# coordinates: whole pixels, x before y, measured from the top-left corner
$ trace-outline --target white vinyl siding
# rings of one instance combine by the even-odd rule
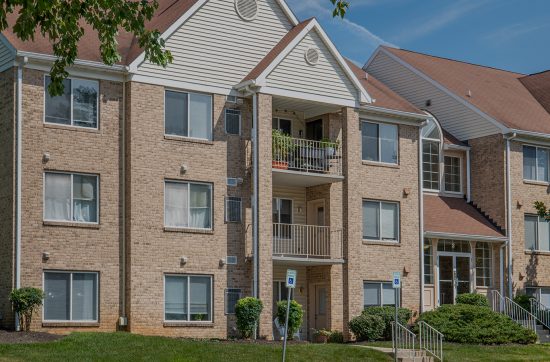
[[[301,92],[313,95],[328,96],[337,99],[352,101],[356,100],[358,96],[358,90],[352,82],[347,76],[335,57],[331,53],[318,34],[313,30],[301,40],[301,41],[271,73],[267,77],[267,87],[290,91]],[[304,58],[305,51],[309,48],[314,48],[319,50],[319,61],[315,66],[309,65]]]
[[[549,180],[549,175],[550,149],[523,145],[523,179],[526,180],[548,182]]]
[[[199,86],[210,86],[223,88],[228,92],[232,90],[280,40],[293,26],[281,7],[276,0],[258,0],[259,9],[257,17],[252,21],[243,21],[237,14],[235,10],[234,1],[222,0],[209,0],[171,36],[166,41],[166,48],[172,52],[174,61],[165,68],[147,62],[140,65],[136,74],[164,80],[185,82]]]
[[[431,100],[431,105],[427,109],[439,119],[443,128],[460,140],[465,140],[487,136],[500,132],[498,127],[429,82],[393,59],[381,50],[369,65],[367,71],[394,91],[419,108],[426,110],[426,100]]]
[[[550,223],[536,215],[525,215],[524,221],[525,249],[527,250],[546,251],[550,251]]]
[[[399,242],[399,204],[394,202],[383,202],[371,200],[363,200],[363,239],[367,240],[382,241],[386,241]]]

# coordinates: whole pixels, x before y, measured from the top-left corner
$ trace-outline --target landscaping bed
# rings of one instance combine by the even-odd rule
[[[20,332],[0,330],[0,344],[9,344],[32,343],[40,343],[51,342],[63,338],[63,336],[40,332]]]

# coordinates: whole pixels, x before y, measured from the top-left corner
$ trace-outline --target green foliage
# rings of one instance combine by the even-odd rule
[[[493,311],[489,308],[465,304],[458,304],[454,305],[444,305],[433,311],[423,313],[418,320],[424,321],[445,335],[445,341],[451,342],[473,344],[498,344],[515,343],[524,344],[535,343],[537,339],[537,335],[532,331],[525,328],[517,324],[509,318]]]
[[[9,25],[6,18],[7,14],[17,11],[19,15],[13,27],[14,34],[23,41],[33,41],[37,31],[52,43],[53,54],[56,58],[50,72],[52,82],[48,89],[51,95],[60,95],[63,91],[63,81],[68,75],[66,68],[73,65],[78,55],[78,44],[85,32],[84,25],[88,29],[94,29],[100,42],[100,51],[102,60],[105,64],[112,65],[120,61],[121,57],[117,49],[118,45],[117,37],[122,30],[135,35],[139,46],[145,53],[145,58],[155,64],[165,66],[173,60],[171,53],[164,48],[166,42],[161,38],[161,34],[157,29],[150,30],[146,28],[145,23],[152,19],[159,5],[158,0],[144,1],[109,0],[63,1],[59,0],[37,0],[33,1],[19,0],[2,1],[0,8],[0,31],[5,30]]]
[[[288,326],[288,339],[293,339],[294,334],[300,329],[302,323],[303,313],[302,306],[294,300],[291,300],[289,313]],[[277,303],[277,317],[280,325],[285,325],[287,302],[286,300],[282,300]]]
[[[362,314],[367,315],[375,315],[381,317],[384,323],[385,329],[384,327],[383,338],[386,340],[391,340],[392,333],[392,329],[391,322],[394,321],[395,315],[395,307],[389,306],[384,306],[382,307],[376,306],[365,308]],[[412,314],[411,310],[404,308],[398,308],[398,320],[402,325],[406,325],[411,318]]]
[[[291,136],[277,129],[272,129],[272,146],[273,158],[276,160],[286,160],[288,154],[294,151],[296,147],[293,140]]]
[[[340,0],[330,0],[331,2],[334,6],[333,13],[333,17],[338,17],[344,18],[345,14],[349,7],[349,3],[348,1]]]
[[[383,337],[385,328],[385,323],[382,317],[377,315],[367,314],[362,314],[351,319],[348,325],[353,334],[354,334],[357,341],[373,341],[381,339]]]
[[[237,320],[237,328],[241,334],[243,338],[249,338],[253,335],[257,325],[261,312],[263,308],[263,304],[261,300],[251,297],[247,297],[238,300],[235,306],[235,312]]]
[[[13,310],[18,314],[20,326],[23,330],[28,331],[31,325],[33,312],[41,305],[44,295],[43,290],[36,288],[26,287],[24,288],[16,289],[12,290],[9,296],[9,299],[12,304]]]
[[[331,331],[331,333],[328,338],[328,343],[344,343],[344,337],[342,332],[340,331]]]
[[[514,298],[513,300],[523,308],[528,311],[530,312],[531,310],[530,299],[534,298],[533,297],[528,295],[522,294],[517,294]]]
[[[489,302],[486,296],[481,294],[473,293],[463,293],[465,294],[461,294],[456,297],[456,303],[458,304],[462,304],[475,305],[480,306],[489,307]]]
[[[550,221],[550,211],[547,207],[544,202],[539,201],[535,201],[534,204],[535,209],[536,209],[539,216],[547,221]]]

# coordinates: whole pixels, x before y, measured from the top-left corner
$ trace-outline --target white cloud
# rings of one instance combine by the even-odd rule
[[[509,25],[498,29],[485,35],[481,38],[482,40],[495,45],[495,44],[499,45],[515,39],[524,35],[550,26],[548,23],[540,24],[517,23],[515,24]]]

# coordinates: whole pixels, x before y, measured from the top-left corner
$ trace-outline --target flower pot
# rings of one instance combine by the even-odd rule
[[[272,168],[279,169],[287,170],[288,168],[288,162],[284,161],[272,161]]]
[[[314,341],[316,343],[326,344],[328,341],[328,336],[324,335],[316,335]]]

